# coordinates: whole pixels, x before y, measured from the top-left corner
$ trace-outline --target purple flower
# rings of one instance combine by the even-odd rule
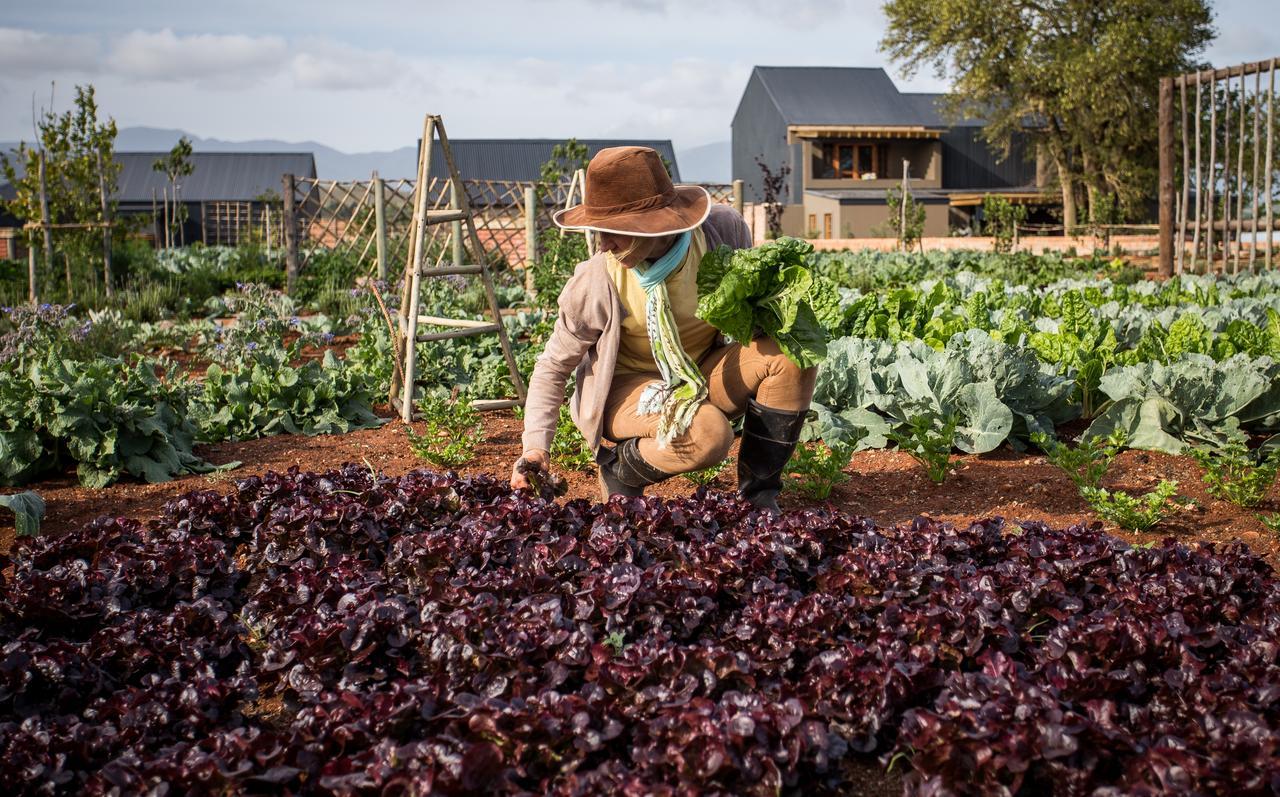
[[[258,343],[251,341],[246,344],[246,351],[255,351],[258,347]]]
[[[326,332],[320,335],[320,339],[322,343],[327,344],[331,343],[334,339],[335,336],[331,332]]]

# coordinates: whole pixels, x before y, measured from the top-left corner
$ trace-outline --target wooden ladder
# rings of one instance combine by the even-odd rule
[[[425,118],[414,199],[414,213],[410,233],[409,269],[402,296],[396,357],[403,360],[403,385],[392,385],[392,405],[399,401],[401,418],[407,423],[413,419],[416,385],[416,343],[495,334],[508,367],[517,398],[473,400],[472,405],[479,410],[498,410],[523,405],[527,392],[502,320],[489,267],[477,233],[467,194],[461,181],[440,115],[429,115]],[[478,274],[485,290],[492,320],[453,319],[419,314],[422,278]],[[456,254],[452,265],[424,266],[428,227],[447,223],[453,224],[454,252],[462,250],[457,241],[464,226],[472,252],[480,262],[464,266]],[[437,136],[449,175],[451,199],[449,209],[430,209],[428,198],[430,190],[432,151]],[[447,328],[443,331],[418,334],[419,325]]]

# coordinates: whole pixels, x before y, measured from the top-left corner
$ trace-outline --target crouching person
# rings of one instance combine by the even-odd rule
[[[701,186],[673,186],[657,152],[645,147],[616,147],[599,151],[586,170],[585,203],[556,213],[555,222],[563,228],[590,231],[599,241],[596,255],[579,265],[559,297],[559,315],[553,333],[536,364],[528,389],[522,456],[511,476],[512,487],[529,486],[520,464],[549,469],[549,451],[569,375],[577,376],[570,413],[597,458],[603,500],[612,495],[641,496],[645,487],[679,474],[703,469],[725,460],[734,438],[730,419],[745,416],[738,462],[739,490],[753,505],[776,512],[783,470],[795,448],[814,389],[817,368],[797,368],[769,338],[759,337],[747,346],[723,342],[717,330],[696,316],[698,267],[704,254],[724,244],[735,250],[752,246],[750,231],[742,217],[729,206],[714,204]]]

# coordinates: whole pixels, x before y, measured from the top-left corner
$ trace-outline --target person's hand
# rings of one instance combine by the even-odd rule
[[[549,452],[538,450],[530,450],[524,452],[516,462],[513,467],[510,484],[513,489],[536,489],[536,486],[531,483],[528,476],[528,471],[532,469],[544,474],[550,474]]]

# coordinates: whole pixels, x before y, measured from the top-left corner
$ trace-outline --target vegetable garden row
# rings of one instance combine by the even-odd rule
[[[1133,546],[1091,527],[985,520],[954,528],[924,518],[892,529],[830,506],[764,517],[725,493],[699,491],[688,498],[551,501],[492,480],[418,471],[392,478],[366,465],[329,472],[241,476],[230,462],[207,462],[198,443],[344,431],[386,423],[377,411],[392,374],[388,328],[368,287],[330,286],[319,305],[246,284],[164,323],[58,306],[5,309],[0,332],[0,484],[40,488],[40,479],[73,466],[85,486],[229,468],[227,488],[177,496],[151,521],[105,518],[65,534],[21,539],[0,573],[0,780],[22,793],[182,793],[837,794],[856,788],[868,769],[889,770],[884,782],[917,794],[1268,794],[1280,789],[1280,597],[1272,567],[1240,545],[1198,546],[1192,541]],[[787,338],[793,353],[822,360],[813,415],[789,481],[813,496],[831,492],[855,451],[897,445],[941,481],[955,452],[1037,449],[1068,475],[1099,516],[1127,527],[1153,526],[1182,499],[1171,481],[1144,495],[1102,488],[1109,466],[1124,447],[1194,455],[1213,496],[1266,511],[1280,461],[1280,280],[1269,273],[1148,282],[1122,261],[1017,255],[818,253],[784,239],[715,266],[722,308],[763,285],[728,273],[768,261],[778,320],[737,319]],[[481,427],[464,400],[503,392],[506,366],[488,342],[473,337],[423,346],[425,423],[404,440],[438,469],[465,465]],[[526,374],[554,321],[554,289],[530,306],[516,282],[499,289]],[[423,313],[462,318],[483,307],[476,285],[439,280],[430,285]],[[175,280],[235,268],[236,252],[197,249],[170,264]],[[562,468],[591,467],[566,418],[552,458]]]

